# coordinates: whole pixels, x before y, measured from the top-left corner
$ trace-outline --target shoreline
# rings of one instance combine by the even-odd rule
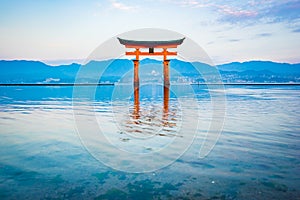
[[[111,86],[118,85],[115,83],[46,83],[42,84],[38,83],[0,83],[0,86]],[[246,85],[253,86],[266,85],[285,86],[299,86],[300,84],[300,83],[192,83],[188,84],[170,84],[173,85],[216,85],[226,85],[230,86],[239,85],[243,85],[248,86]]]

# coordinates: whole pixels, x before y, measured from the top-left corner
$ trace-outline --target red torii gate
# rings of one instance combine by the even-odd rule
[[[126,52],[125,55],[135,55],[136,59],[134,61],[133,59],[134,65],[134,86],[137,87],[139,86],[139,62],[140,56],[163,56],[164,74],[164,85],[169,87],[170,83],[169,70],[169,61],[171,61],[167,59],[167,56],[176,56],[178,52],[170,52],[169,53],[168,48],[177,48],[177,46],[182,44],[185,38],[180,39],[176,40],[158,41],[141,41],[122,39],[118,37],[118,39],[121,44],[125,45],[126,48],[133,48],[136,50],[132,52]],[[139,50],[144,48],[148,48],[150,50],[147,52],[143,52]],[[163,49],[163,50],[159,52],[155,52],[154,50],[155,48],[159,48]]]

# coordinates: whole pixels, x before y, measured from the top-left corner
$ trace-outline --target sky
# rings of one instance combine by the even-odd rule
[[[157,28],[166,29],[178,32],[193,40],[204,49],[215,64],[219,64],[237,61],[242,62],[252,60],[268,60],[277,62],[300,63],[300,0],[155,0],[131,0],[127,1],[115,0],[87,0],[83,1],[75,0],[0,0],[0,60],[37,60],[52,64],[79,62],[88,57],[95,48],[104,42],[119,34],[129,31],[142,28]]]

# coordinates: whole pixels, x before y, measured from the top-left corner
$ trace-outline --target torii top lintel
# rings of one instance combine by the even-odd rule
[[[177,46],[182,44],[185,38],[180,39],[176,40],[157,41],[142,41],[132,40],[122,39],[118,37],[119,42],[124,45],[125,45],[126,48],[137,48],[135,49],[142,48],[177,48]]]

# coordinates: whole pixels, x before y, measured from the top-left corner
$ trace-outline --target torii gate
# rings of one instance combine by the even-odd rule
[[[169,86],[170,84],[169,69],[169,61],[171,61],[167,59],[168,54],[170,56],[176,56],[178,52],[170,52],[166,49],[171,48],[177,48],[177,46],[182,44],[185,38],[180,39],[176,40],[158,41],[142,41],[130,40],[122,39],[118,37],[119,42],[124,45],[125,45],[126,48],[133,48],[136,50],[132,52],[126,52],[125,55],[135,55],[137,59],[133,60],[134,64],[134,86],[137,87],[139,86],[139,62],[140,56],[163,56],[164,74],[164,86]],[[150,52],[143,52],[139,50],[144,48],[148,48]],[[159,52],[154,51],[155,48],[159,48],[163,50]]]

